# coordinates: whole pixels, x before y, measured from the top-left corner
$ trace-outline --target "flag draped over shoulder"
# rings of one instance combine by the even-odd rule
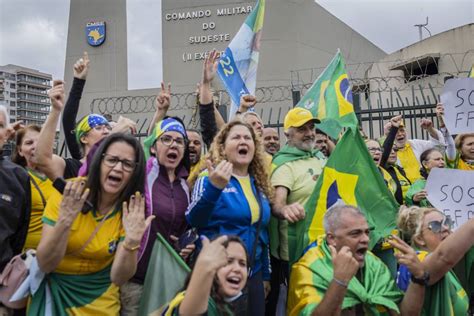
[[[166,241],[160,234],[157,234],[157,239],[154,245],[147,272],[140,304],[139,315],[147,315],[153,312],[160,316],[166,307],[168,302],[172,300],[183,286],[186,278],[190,270],[186,264],[171,246]]]
[[[314,117],[318,118],[322,122],[317,127],[330,136],[337,139],[343,127],[355,127],[359,124],[354,111],[351,87],[349,81],[346,71],[343,57],[339,50],[333,59],[308,90],[296,106],[305,108],[311,111]]]
[[[342,203],[359,207],[365,215],[369,225],[372,230],[370,238],[370,249],[383,237],[390,235],[395,226],[398,209],[398,205],[389,191],[382,178],[368,151],[363,139],[357,129],[348,129],[338,143],[327,162],[325,167],[316,184],[314,191],[305,206],[306,216],[304,229],[297,230],[297,245],[295,262],[302,255],[305,248],[317,239],[319,235],[324,234],[323,219],[326,210],[337,203]]]
[[[237,110],[240,102],[240,96],[247,94],[255,94],[257,70],[259,57],[260,43],[264,18],[265,4],[265,0],[259,0],[254,8],[228,46],[220,58],[217,71],[231,99],[231,107],[229,117],[232,118]]]

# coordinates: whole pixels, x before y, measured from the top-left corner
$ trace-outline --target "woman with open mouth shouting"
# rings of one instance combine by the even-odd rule
[[[145,163],[143,151],[139,143],[134,137],[122,134],[115,134],[104,139],[91,162],[87,179],[77,178],[67,183],[62,195],[56,191],[51,194],[44,211],[42,236],[36,252],[39,271],[33,263],[29,275],[34,275],[36,279],[30,278],[30,288],[33,294],[28,310],[28,315],[61,315],[66,313],[72,315],[118,315],[120,308],[119,287],[133,276],[137,267],[137,252],[144,233],[155,216],[145,217],[145,202],[143,197],[145,178]],[[91,211],[83,209],[86,199],[93,206]],[[38,276],[42,279],[39,287],[35,283]]]
[[[188,227],[185,217],[185,212],[189,204],[189,191],[186,180],[189,174],[190,166],[187,134],[183,123],[179,118],[167,117],[156,124],[148,138],[144,142],[146,161],[146,192],[147,214],[153,214],[157,218],[146,233],[142,242],[143,255],[139,257],[138,269],[134,277],[121,288],[122,315],[137,315],[144,282],[157,233],[159,233],[172,245],[176,244],[177,237],[182,236],[186,231]],[[186,259],[194,249],[194,244],[192,243],[179,250],[182,257]]]
[[[269,282],[270,278],[268,245],[269,241],[267,229],[270,217],[270,201],[273,197],[273,190],[268,177],[263,147],[251,126],[238,120],[229,123],[219,132],[212,143],[208,157],[208,169],[195,183],[192,197],[194,202],[189,206],[186,216],[188,221],[192,226],[197,228],[199,233],[211,238],[222,234],[239,236],[243,241],[250,258],[249,263],[250,271],[247,285],[248,295],[247,315],[265,315],[265,295],[269,290]]]
[[[221,236],[210,242],[205,236],[202,240],[203,247],[197,259],[193,269],[186,282],[183,291],[177,294],[174,299],[169,302],[165,315],[207,315],[211,316],[226,315],[236,315],[237,309],[235,305],[236,300],[242,295],[242,291],[247,282],[248,272],[248,255],[246,251],[245,246],[240,238],[236,236]],[[158,311],[150,315],[163,315]]]

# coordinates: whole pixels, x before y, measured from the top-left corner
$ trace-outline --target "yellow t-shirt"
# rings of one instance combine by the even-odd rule
[[[41,238],[42,228],[43,227],[42,220],[43,213],[45,206],[42,198],[40,193],[36,187],[33,183],[34,180],[41,191],[45,201],[48,201],[50,195],[55,190],[50,179],[45,176],[39,174],[32,170],[27,170],[30,176],[31,190],[31,212],[29,226],[27,235],[24,247],[24,249],[36,249],[38,245]]]
[[[93,210],[84,215],[81,211],[73,223],[70,232],[66,250],[66,254],[55,270],[56,273],[73,274],[87,274],[97,272],[112,264],[117,246],[120,241],[124,239],[125,233],[121,219],[122,210],[115,210],[107,216],[106,220],[93,239],[80,254],[73,254],[77,251],[84,245],[104,217]],[[60,207],[62,196],[59,192],[54,191],[49,198],[43,217],[43,223],[54,226],[59,217]]]
[[[420,165],[411,146],[409,142],[407,142],[404,148],[399,149],[397,153],[397,157],[406,173],[407,177],[410,181],[412,183],[421,178],[420,169]]]
[[[245,196],[250,208],[251,212],[251,222],[252,224],[256,223],[259,219],[260,213],[260,208],[258,202],[252,189],[249,176],[242,177],[234,175],[234,176],[239,182],[243,190]]]

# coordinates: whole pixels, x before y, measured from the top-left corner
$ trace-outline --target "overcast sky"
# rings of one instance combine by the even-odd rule
[[[474,21],[474,0],[316,0],[316,2],[382,49],[389,53],[418,41],[418,30],[412,25],[424,23],[427,16],[430,18],[428,28],[433,35]],[[37,69],[44,72],[52,73],[54,78],[63,78],[69,10],[69,0],[0,0],[0,65],[16,64]],[[161,0],[128,0],[127,8],[128,22],[128,33],[132,32],[136,35],[128,37],[129,89],[158,87],[161,80],[162,57],[161,52],[161,20]],[[143,28],[144,20],[151,24]],[[429,35],[424,29],[423,36]],[[272,0],[267,0],[269,6]]]

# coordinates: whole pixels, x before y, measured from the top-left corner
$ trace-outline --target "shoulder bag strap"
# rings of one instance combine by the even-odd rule
[[[44,209],[46,206],[46,199],[45,199],[43,194],[41,190],[38,185],[34,179],[34,177],[32,176],[30,176],[30,179],[33,184],[39,193],[41,197]]]
[[[96,227],[88,239],[82,246],[81,248],[68,254],[69,255],[74,256],[78,256],[90,243],[96,235],[105,222],[105,221],[110,213],[109,211],[102,219],[101,221]]]

